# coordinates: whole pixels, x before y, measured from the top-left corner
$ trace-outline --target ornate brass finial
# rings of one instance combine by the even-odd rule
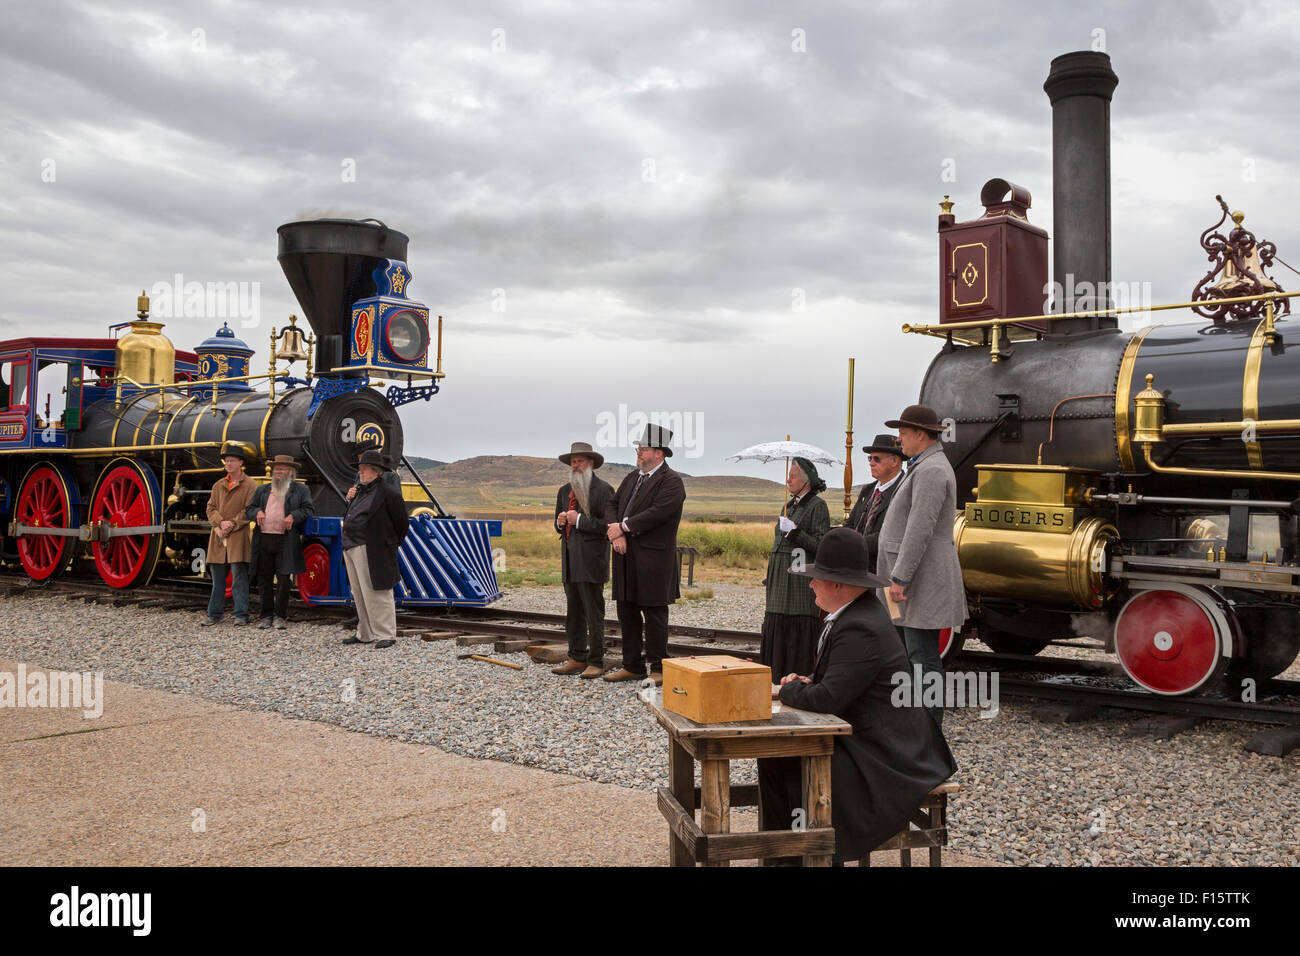
[[[1151,443],[1161,441],[1164,421],[1165,401],[1163,394],[1153,387],[1154,375],[1149,373],[1145,376],[1146,388],[1135,396],[1134,401],[1135,411],[1133,441]]]
[[[1231,212],[1231,217],[1236,227],[1241,227],[1244,217],[1244,212],[1240,210]]]
[[[148,320],[150,309],[150,301],[148,296],[142,288],[141,293],[137,300],[137,320]]]
[[[943,215],[950,215],[955,204],[954,202],[950,201],[948,194],[944,194],[944,200],[939,203]]]

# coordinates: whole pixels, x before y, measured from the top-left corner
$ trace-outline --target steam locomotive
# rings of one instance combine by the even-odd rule
[[[991,180],[982,190],[983,215],[958,223],[947,201],[939,218],[941,303],[939,324],[903,329],[945,339],[923,380],[919,399],[949,418],[944,447],[957,476],[960,507],[953,530],[973,615],[965,632],[951,637],[944,652],[951,655],[971,633],[1001,652],[1038,653],[1052,637],[1101,637],[1133,681],[1155,694],[1178,695],[1221,686],[1225,676],[1233,693],[1284,670],[1300,650],[1300,587],[1296,487],[1300,480],[1300,354],[1289,340],[1289,294],[1264,273],[1277,251],[1245,229],[1239,211],[1229,232],[1218,231],[1229,213],[1200,237],[1212,267],[1186,304],[1155,309],[1189,308],[1204,320],[1187,324],[1149,325],[1131,333],[1119,329],[1119,311],[1111,300],[1109,109],[1117,79],[1104,52],[1057,56],[1044,86],[1053,109],[1054,283],[1047,283],[1047,232],[1029,223],[1030,193],[1002,179]],[[1057,289],[1055,311],[1045,315],[1044,291]]]
[[[343,604],[351,601],[341,550],[341,517],[347,488],[355,482],[359,451],[378,448],[393,466],[405,466],[415,480],[401,483],[411,526],[398,558],[403,578],[395,593],[400,604],[481,606],[499,597],[489,538],[500,533],[500,522],[458,520],[446,512],[406,458],[398,405],[433,398],[442,380],[440,318],[436,367],[430,367],[429,308],[406,296],[408,237],[376,220],[314,220],[279,227],[279,261],[314,334],[304,336],[295,319],[271,335],[272,358],[266,374],[251,374],[252,350],[226,325],[192,351],[178,351],[149,317],[149,298],[141,295],[136,318],[122,337],[98,339],[23,338],[0,342],[0,514],[9,516],[0,540],[0,556],[40,583],[90,562],[103,580],[117,589],[143,585],[157,575],[201,573],[208,534],[205,499],[223,469],[219,452],[230,443],[243,448],[256,476],[276,454],[288,454],[303,463],[300,476],[312,493],[316,514],[303,529],[307,573],[298,576],[298,593],[311,604]],[[306,362],[304,379],[276,369],[277,360]],[[62,410],[53,412],[53,390],[61,381]],[[38,388],[49,387],[42,410]],[[392,382],[383,395],[374,388]]]

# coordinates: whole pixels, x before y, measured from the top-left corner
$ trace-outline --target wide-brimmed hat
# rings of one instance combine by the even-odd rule
[[[392,471],[384,456],[380,451],[371,449],[363,452],[359,457],[358,464],[371,465],[385,471]]]
[[[852,586],[868,588],[889,586],[890,581],[869,571],[870,557],[865,537],[851,528],[841,526],[830,529],[823,537],[817,550],[815,562],[802,570],[791,569],[788,573]]]
[[[598,469],[603,465],[604,457],[593,450],[590,444],[583,442],[573,442],[569,452],[557,456],[559,461],[567,465],[571,465],[571,460],[574,455],[581,455],[593,460],[593,469]]]
[[[280,454],[275,456],[273,460],[267,463],[268,467],[273,469],[276,465],[286,465],[292,467],[295,472],[299,471],[301,466],[292,456]]]
[[[899,446],[897,437],[889,434],[878,434],[871,444],[862,447],[862,451],[869,454],[873,452],[897,455],[901,460],[907,457]]]
[[[234,442],[228,442],[222,446],[219,458],[223,460],[231,456],[239,457],[247,462],[250,456],[250,450],[240,443]]]
[[[648,423],[642,439],[634,442],[635,445],[648,447],[662,450],[666,457],[671,457],[673,453],[669,445],[673,436],[672,431],[660,425]]]
[[[906,426],[923,430],[937,435],[943,431],[944,427],[937,414],[933,409],[927,406],[918,404],[906,407],[898,419],[884,422],[885,427],[898,428]]]

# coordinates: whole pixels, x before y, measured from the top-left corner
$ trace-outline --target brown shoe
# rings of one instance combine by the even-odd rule
[[[620,682],[632,680],[642,680],[645,676],[631,672],[625,668],[618,668],[620,669],[604,674],[603,679],[610,682]]]
[[[565,663],[557,667],[551,669],[551,673],[558,675],[568,675],[580,672],[586,668],[586,664],[569,658]]]
[[[579,676],[580,678],[589,680],[599,677],[604,673],[601,667],[593,665],[586,668]]]
[[[651,671],[649,674],[649,678],[653,681],[656,686],[662,686],[663,682],[663,677],[661,672],[657,671]]]

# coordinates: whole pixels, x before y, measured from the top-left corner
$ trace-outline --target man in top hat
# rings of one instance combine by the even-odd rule
[[[877,566],[879,531],[902,474],[903,455],[894,436],[886,434],[877,435],[872,444],[863,447],[862,451],[868,455],[869,470],[874,481],[864,485],[845,525],[861,533],[866,540],[870,556],[870,567],[874,573]]]
[[[224,608],[227,573],[231,576],[234,618],[237,626],[249,624],[249,578],[250,540],[246,530],[250,522],[245,511],[256,489],[256,482],[245,473],[245,451],[240,445],[228,443],[221,451],[226,474],[212,486],[206,510],[211,529],[205,560],[213,580],[211,596],[202,626],[218,624]]]
[[[562,579],[567,603],[566,628],[569,644],[569,659],[551,672],[560,675],[578,674],[584,679],[593,679],[603,674],[605,605],[602,593],[604,584],[609,579],[610,551],[608,528],[615,520],[615,497],[613,488],[593,473],[603,465],[604,458],[585,442],[574,442],[569,452],[557,457],[571,469],[571,480],[557,492],[555,526],[561,537]]]
[[[358,466],[359,481],[348,490],[342,532],[343,554],[358,620],[357,633],[341,642],[345,644],[373,644],[378,649],[394,646],[396,634],[396,610],[393,590],[399,582],[398,553],[409,527],[405,504],[398,484],[382,479],[390,469],[378,449],[361,453]]]
[[[942,672],[938,635],[943,628],[959,629],[968,616],[963,580],[953,537],[953,521],[956,508],[956,479],[939,437],[944,427],[934,410],[921,404],[907,407],[899,418],[885,423],[886,427],[898,428],[900,449],[909,457],[907,473],[899,484],[879,533],[878,574],[889,579],[887,594],[895,622],[901,629],[912,665],[919,665],[923,673]],[[931,707],[931,716],[941,724],[943,707]]]
[[[245,513],[254,523],[250,573],[256,576],[261,597],[261,628],[285,629],[289,589],[289,575],[306,572],[300,533],[303,525],[315,513],[307,486],[295,479],[300,466],[290,455],[276,455],[271,464],[271,481],[256,488]]]
[[[798,709],[836,715],[853,726],[853,734],[834,737],[831,771],[832,807],[836,862],[867,858],[869,852],[903,828],[925,795],[956,772],[956,764],[938,725],[916,706],[894,706],[895,675],[908,673],[908,657],[886,610],[872,593],[887,581],[869,571],[869,555],[862,535],[847,527],[832,528],[823,538],[812,565],[788,573],[808,578],[818,606],[826,612],[811,675],[788,674],[780,680],[780,702]],[[797,808],[803,807],[800,758],[760,758],[758,765],[763,830],[789,830]]]
[[[672,431],[655,424],[647,424],[643,439],[637,442],[637,470],[628,474],[617,489],[615,520],[606,531],[614,549],[612,588],[622,632],[623,667],[603,676],[606,681],[622,681],[645,678],[648,658],[650,680],[662,685],[662,661],[667,656],[668,608],[680,595],[676,538],[685,499],[685,488],[680,476],[667,465],[665,458],[671,456]]]

